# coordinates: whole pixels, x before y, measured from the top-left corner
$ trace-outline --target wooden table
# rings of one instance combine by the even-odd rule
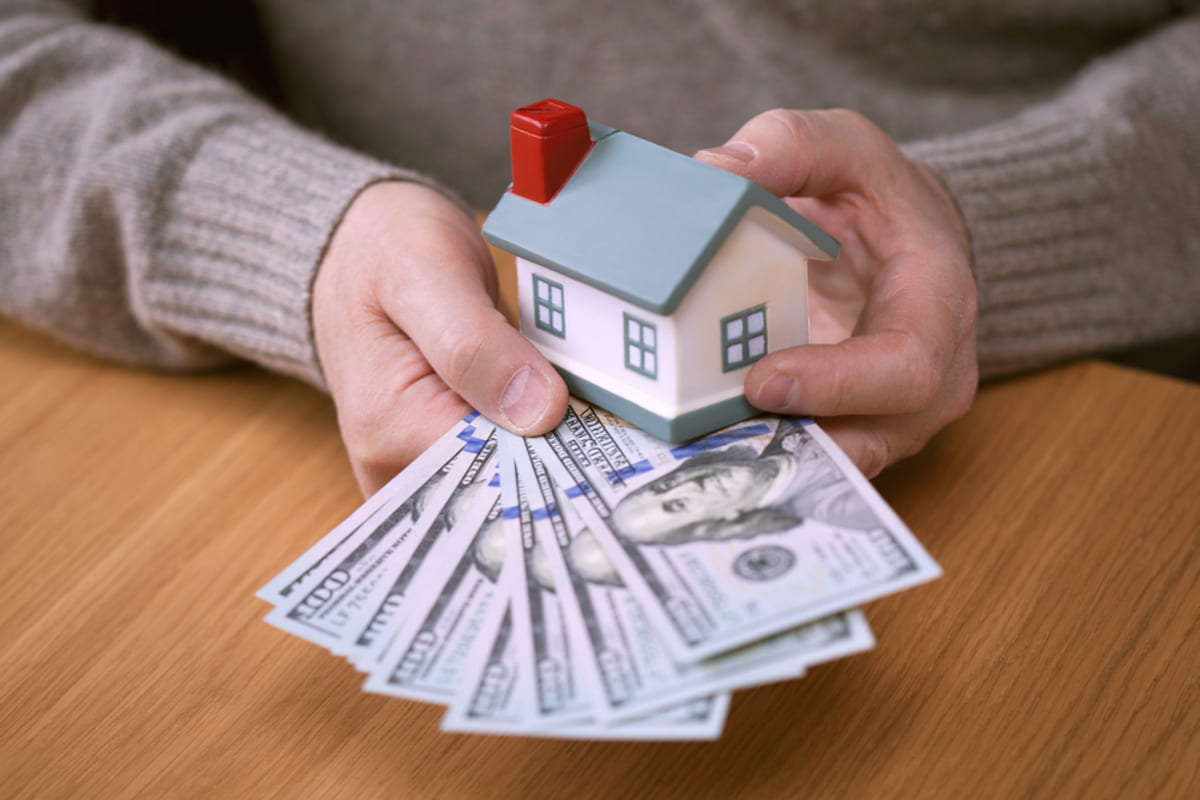
[[[253,593],[361,502],[340,448],[330,400],[301,385],[251,369],[201,376],[156,376],[96,362],[0,322],[0,586],[0,797],[487,797],[768,797],[1200,797],[1200,387],[1098,363],[1084,363],[984,388],[971,415],[942,434],[925,453],[886,472],[876,485],[944,567],[944,578],[867,607],[879,645],[866,654],[815,668],[806,679],[737,694],[722,739],[700,744],[618,744],[449,735],[439,732],[440,709],[360,692],[360,677],[345,663],[260,621],[268,608]]]

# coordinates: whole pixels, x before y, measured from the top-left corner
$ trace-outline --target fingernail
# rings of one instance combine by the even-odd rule
[[[499,406],[501,413],[506,419],[510,428],[525,429],[539,420],[543,413],[549,398],[549,386],[547,380],[538,372],[529,367],[524,367],[516,372],[503,391]]]
[[[750,145],[744,142],[736,141],[729,142],[719,147],[709,149],[703,152],[710,153],[725,158],[737,161],[744,164],[753,160],[757,156],[757,151]]]
[[[795,387],[795,381],[789,376],[777,374],[764,383],[757,393],[755,405],[765,410],[776,411],[791,411],[793,400],[792,394]]]

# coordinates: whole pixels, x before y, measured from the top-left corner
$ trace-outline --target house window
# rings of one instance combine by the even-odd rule
[[[657,379],[657,350],[656,329],[654,325],[634,317],[626,313],[624,317],[624,328],[625,364],[628,369],[652,379]]]
[[[565,338],[564,308],[563,289],[562,285],[536,275],[533,278],[535,324],[538,329],[544,330],[561,338]]]
[[[724,373],[750,365],[767,353],[766,306],[763,304],[726,317],[721,320],[722,361]]]

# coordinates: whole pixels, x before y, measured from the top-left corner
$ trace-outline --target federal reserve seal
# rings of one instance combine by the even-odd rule
[[[788,548],[776,545],[754,547],[738,556],[733,565],[734,572],[744,579],[761,582],[777,578],[788,572],[795,563],[795,556]]]

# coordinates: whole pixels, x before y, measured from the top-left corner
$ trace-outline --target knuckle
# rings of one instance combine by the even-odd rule
[[[892,462],[892,450],[889,440],[881,434],[873,432],[863,437],[856,462],[866,477],[873,478]]]
[[[406,460],[405,437],[397,436],[397,422],[408,418],[402,391],[367,387],[363,386],[356,391],[342,393],[335,397],[339,429],[344,447],[357,474],[365,474],[377,477],[384,473],[390,478]]]
[[[965,416],[972,406],[977,392],[978,382],[978,374],[977,367],[973,363],[968,375],[964,376],[963,380],[959,381],[951,393],[946,410],[948,421],[952,421]]]
[[[339,426],[344,445],[352,461],[372,471],[382,466],[386,460],[385,451],[380,434],[384,421],[381,414],[375,413],[371,405],[343,404],[339,409]]]
[[[859,112],[845,107],[837,107],[829,109],[825,112],[829,117],[849,126],[868,128],[873,126],[869,119]]]
[[[842,361],[838,360],[831,365],[826,382],[828,394],[828,409],[820,412],[832,416],[839,416],[846,413],[851,409],[855,383],[853,370],[847,368]]]
[[[939,365],[939,360],[913,336],[906,336],[902,346],[907,379],[905,411],[914,413],[929,406],[936,398],[943,384],[944,371]]]
[[[806,112],[783,108],[774,108],[759,115],[756,119],[756,123],[782,128],[788,138],[798,141],[806,141],[811,138],[813,131],[813,121],[812,112]]]
[[[791,126],[797,124],[798,118],[802,116],[802,113],[795,110],[780,107],[776,107],[761,113],[758,117],[759,120],[787,126]]]
[[[940,390],[942,383],[942,371],[929,362],[928,356],[917,360],[911,375],[910,393],[912,410],[917,411],[927,407],[934,402]]]
[[[959,316],[959,336],[961,341],[968,342],[974,342],[979,309],[978,290],[972,277],[961,296],[962,305]],[[970,277],[970,267],[968,263],[965,268]]]
[[[404,438],[397,439],[394,433],[394,419],[382,413],[362,413],[339,419],[343,442],[353,470],[361,486],[376,488],[389,480],[418,454],[413,452]]]
[[[832,122],[842,129],[849,131],[858,136],[868,137],[874,139],[881,139],[891,140],[881,128],[868,117],[855,110],[840,107],[828,110],[824,112]]]
[[[893,441],[889,453],[888,465],[918,454],[922,451],[937,432],[938,428],[927,429],[922,427],[914,431],[900,441]]]
[[[465,330],[459,329],[447,334],[450,340],[446,348],[447,355],[438,372],[451,387],[465,386],[480,366],[486,362],[484,355],[488,348],[488,338],[486,332],[477,327],[471,327]]]
[[[876,176],[873,183],[881,182],[886,176],[889,181],[899,180],[899,176],[908,172],[909,164],[890,135],[868,117],[857,111],[843,108],[837,108],[822,112],[824,121],[831,135],[845,142],[857,152],[859,162],[869,168],[869,173]]]

